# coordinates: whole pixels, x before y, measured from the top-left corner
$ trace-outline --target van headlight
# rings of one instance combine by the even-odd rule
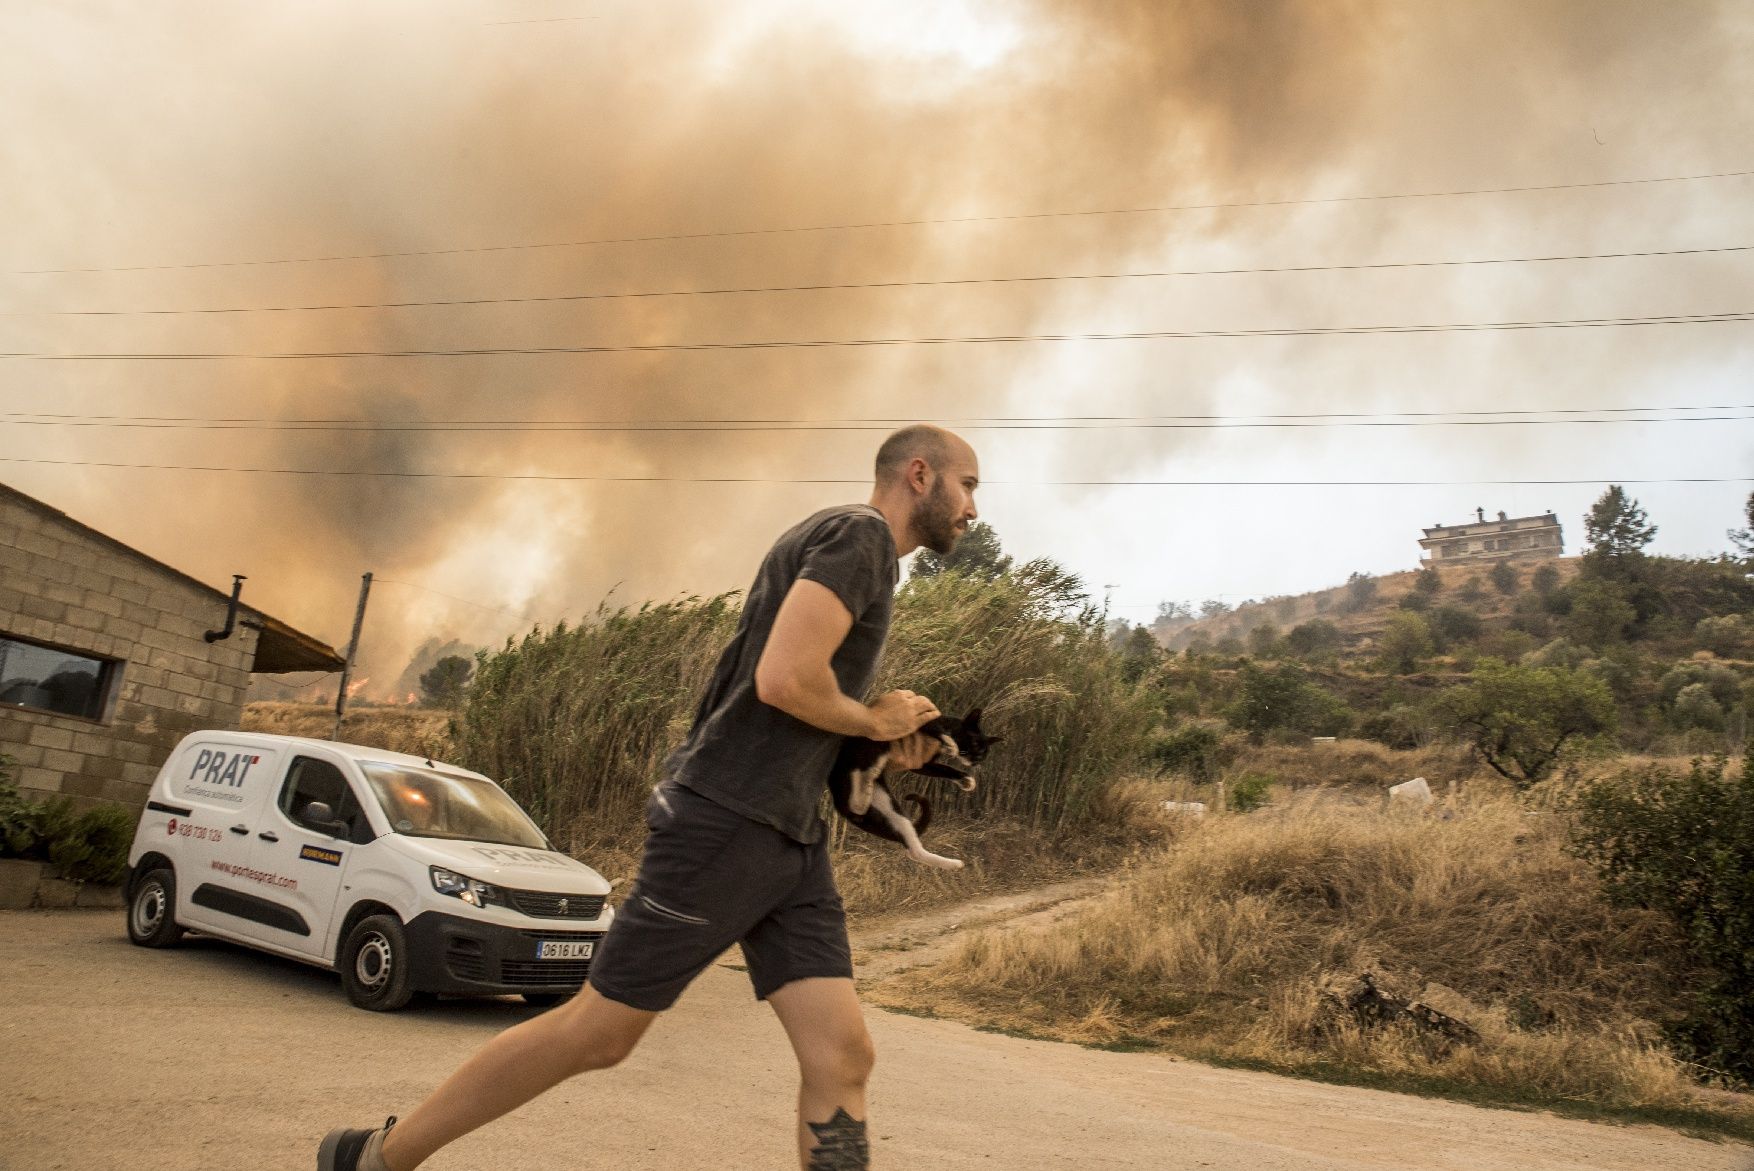
[[[487,905],[507,905],[504,893],[498,888],[453,871],[433,865],[430,869],[431,880],[435,890],[442,894],[457,898],[478,908]]]

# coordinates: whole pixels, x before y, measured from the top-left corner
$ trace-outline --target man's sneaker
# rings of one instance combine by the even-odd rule
[[[323,1140],[318,1152],[317,1171],[375,1171],[382,1166],[380,1157],[368,1165],[361,1160],[374,1136],[387,1133],[396,1124],[397,1118],[392,1115],[383,1127],[359,1129],[339,1128],[331,1131]],[[376,1148],[381,1151],[381,1137]]]

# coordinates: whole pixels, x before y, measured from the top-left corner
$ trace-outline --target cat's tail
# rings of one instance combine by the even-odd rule
[[[902,799],[917,807],[917,814],[909,817],[917,833],[923,833],[928,827],[931,821],[932,811],[930,801],[918,794],[908,794]]]

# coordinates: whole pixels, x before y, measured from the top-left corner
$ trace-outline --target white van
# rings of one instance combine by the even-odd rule
[[[553,1004],[579,990],[614,912],[604,904],[611,885],[592,869],[555,849],[521,808],[489,778],[457,767],[375,748],[266,734],[201,730],[183,739],[154,781],[132,847],[126,892],[128,937],[143,947],[170,947],[188,929],[336,970],[352,1003],[379,1012],[403,1007],[415,993],[520,994],[533,1005]]]

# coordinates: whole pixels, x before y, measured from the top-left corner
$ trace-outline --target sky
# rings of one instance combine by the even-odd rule
[[[981,456],[980,508],[1010,554],[1062,562],[1120,617],[1147,622],[1161,601],[1289,595],[1417,565],[1420,528],[1496,513],[1556,512],[1576,553],[1585,509],[1609,482],[1625,483],[1659,529],[1653,552],[1720,553],[1754,482],[1754,23],[1747,3],[1490,0],[1451,5],[1355,0],[886,0],[882,1],[397,0],[0,2],[0,31],[16,63],[0,79],[0,480],[220,588],[246,573],[245,600],[337,646],[346,644],[361,573],[376,575],[358,672],[381,697],[422,643],[488,644],[608,605],[743,589],[774,536],[818,507],[866,497],[871,454],[893,425],[924,418],[960,429]]]

